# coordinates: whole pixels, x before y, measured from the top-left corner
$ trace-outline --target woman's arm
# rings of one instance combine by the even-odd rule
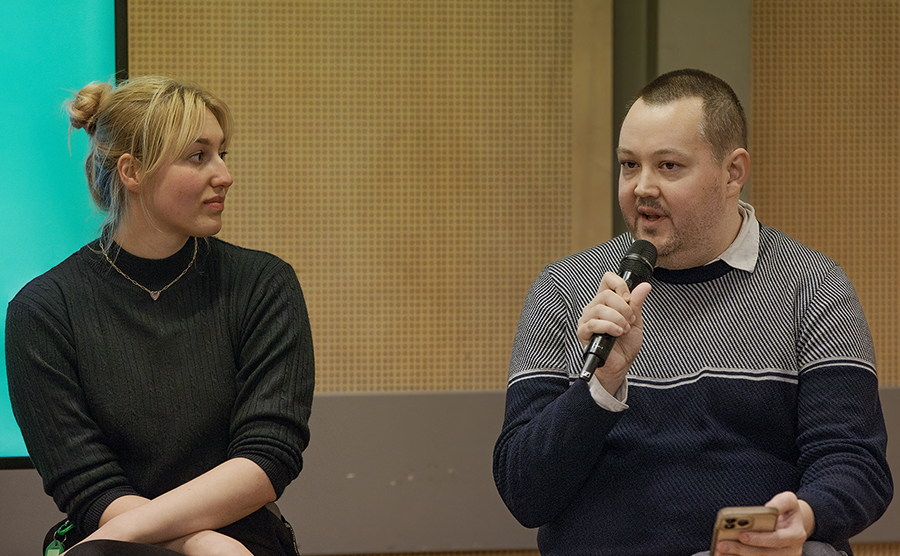
[[[224,463],[203,475],[153,500],[134,495],[117,498],[105,510],[100,521],[100,528],[83,541],[102,540],[116,540],[154,544],[190,556],[251,556],[250,552],[238,541],[214,530],[248,515],[274,499],[274,491],[265,474],[255,463],[243,458],[235,458]]]
[[[161,544],[203,531],[221,528],[243,518],[276,499],[274,490],[265,472],[256,463],[244,458],[234,458],[223,463],[206,473],[150,501],[136,496],[120,497],[108,506],[101,519],[101,527],[85,540],[107,539],[152,544]]]

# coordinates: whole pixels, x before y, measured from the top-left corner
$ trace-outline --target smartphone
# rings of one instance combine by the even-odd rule
[[[710,555],[716,556],[716,545],[719,540],[736,540],[742,531],[756,531],[769,532],[775,530],[779,513],[775,508],[760,506],[749,506],[745,507],[725,507],[718,511],[713,531]]]

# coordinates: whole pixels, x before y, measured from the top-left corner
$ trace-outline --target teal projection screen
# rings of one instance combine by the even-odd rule
[[[67,119],[61,106],[72,93],[91,81],[112,81],[127,49],[120,48],[120,61],[116,59],[117,27],[121,45],[125,28],[124,0],[34,0],[18,2],[5,2],[0,27],[0,61],[4,105],[8,110],[0,122],[0,239],[0,295],[3,299],[0,320],[5,331],[7,303],[31,279],[49,269],[96,236],[102,218],[91,205],[83,169],[88,139],[83,131],[74,132],[69,140]],[[3,371],[0,377],[0,467],[30,467],[26,450],[11,410],[7,384],[4,349],[0,356]]]

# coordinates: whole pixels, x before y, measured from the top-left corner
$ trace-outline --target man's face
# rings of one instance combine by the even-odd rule
[[[635,238],[648,240],[657,247],[659,266],[670,269],[689,268],[707,264],[723,252],[735,238],[740,226],[737,204],[741,184],[735,184],[729,176],[730,156],[721,163],[715,162],[710,146],[701,136],[702,99],[694,97],[688,97],[663,105],[648,105],[640,98],[630,109],[622,125],[617,152],[620,168],[618,196],[621,210],[630,231]]]

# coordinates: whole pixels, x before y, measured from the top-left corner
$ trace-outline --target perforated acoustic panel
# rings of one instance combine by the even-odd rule
[[[749,193],[761,221],[774,226],[838,261],[848,273],[859,295],[875,339],[879,376],[882,386],[900,386],[900,272],[900,200],[897,169],[900,159],[900,3],[893,1],[784,2],[780,0],[759,0],[752,3],[752,97],[751,154],[753,162],[752,186]]]
[[[900,333],[900,289],[898,285],[900,204],[896,169],[900,159],[897,147],[900,129],[900,3],[893,1],[841,1],[813,2],[770,0],[754,0],[752,7],[752,97],[751,150],[753,173],[750,197],[762,222],[775,226],[837,260],[848,273],[860,297],[875,340],[880,385],[900,386],[900,355],[897,338]],[[856,556],[900,556],[899,544],[862,544],[853,546]]]
[[[554,0],[358,1],[263,1],[131,0],[129,6],[131,75],[159,73],[196,81],[224,98],[234,108],[236,130],[228,161],[236,182],[228,196],[222,239],[277,254],[294,265],[307,298],[314,332],[318,391],[469,390],[505,388],[509,351],[519,311],[531,281],[543,265],[572,251],[572,2]]]

